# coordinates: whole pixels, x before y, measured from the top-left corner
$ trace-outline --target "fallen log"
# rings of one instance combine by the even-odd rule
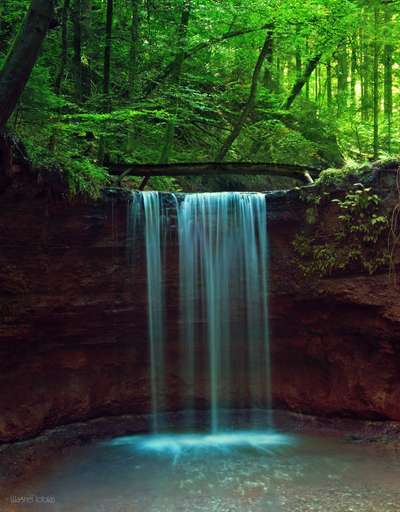
[[[272,163],[225,162],[207,162],[205,163],[183,163],[161,164],[130,164],[126,163],[114,164],[108,164],[107,166],[111,174],[119,176],[120,183],[127,176],[139,176],[147,178],[158,176],[205,176],[226,174],[237,175],[266,175],[287,177],[295,179],[308,184],[314,182],[313,178],[317,178],[322,169],[319,169],[307,166],[294,164]]]

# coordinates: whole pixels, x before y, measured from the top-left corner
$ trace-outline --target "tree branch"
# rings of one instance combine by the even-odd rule
[[[322,57],[322,53],[320,53],[315,56],[308,62],[306,67],[303,73],[294,84],[287,98],[283,104],[281,109],[289,110],[295,100],[302,90],[304,86],[319,63]]]
[[[151,80],[144,92],[144,97],[146,98],[156,90],[158,86],[170,76],[176,67],[177,61],[180,57],[183,60],[188,59],[198,52],[211,46],[232,38],[247,34],[256,32],[270,28],[270,24],[266,24],[257,28],[244,29],[228,32],[220,36],[212,38],[205,42],[199,43],[186,51],[181,55],[177,55],[160,73],[157,77]]]
[[[239,135],[246,121],[248,116],[253,108],[256,100],[258,81],[263,64],[271,48],[272,44],[273,31],[270,27],[267,32],[265,40],[254,69],[252,79],[250,91],[248,99],[232,131],[225,141],[217,155],[216,160],[219,161],[223,161],[233,143]]]

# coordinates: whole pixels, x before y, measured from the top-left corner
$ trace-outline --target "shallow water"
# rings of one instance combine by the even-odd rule
[[[373,445],[352,443],[339,439],[270,433],[241,432],[213,436],[207,435],[130,436],[71,449],[65,457],[43,468],[32,483],[16,490],[10,489],[10,496],[27,497],[32,503],[10,503],[10,497],[0,505],[0,511],[65,512],[251,512],[389,512],[400,511],[400,456],[398,452]]]

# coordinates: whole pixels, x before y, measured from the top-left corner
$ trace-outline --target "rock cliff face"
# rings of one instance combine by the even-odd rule
[[[127,257],[127,208],[130,195],[122,191],[108,189],[100,200],[71,202],[45,192],[41,185],[26,195],[24,187],[9,188],[1,193],[0,240],[0,441],[4,442],[33,436],[48,427],[101,416],[147,412],[149,407],[145,264],[142,258],[135,258],[134,273]],[[318,279],[304,276],[297,268],[293,240],[306,222],[307,204],[302,197],[315,191],[274,193],[268,198],[271,257],[270,268],[271,291],[270,304],[274,404],[278,407],[319,415],[336,415],[363,418],[400,420],[400,302],[397,288],[390,285],[386,272],[370,276],[356,270]],[[183,385],[176,370],[178,329],[177,262],[172,258],[168,274],[168,366],[166,400],[170,409],[179,409]],[[396,200],[394,169],[382,169],[373,176],[373,185],[384,197],[385,207],[389,212]],[[331,204],[324,209],[323,230],[327,233],[334,228],[337,212]],[[207,392],[196,397],[199,406],[207,406]]]

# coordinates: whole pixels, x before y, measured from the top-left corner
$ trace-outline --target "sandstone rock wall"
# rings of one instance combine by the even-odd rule
[[[149,411],[149,403],[145,263],[140,257],[135,258],[134,273],[127,257],[127,207],[129,194],[109,189],[99,201],[70,201],[36,191],[28,197],[19,191],[0,195],[0,443],[32,436],[49,427],[95,417]],[[336,415],[363,418],[400,420],[400,303],[398,289],[390,286],[386,272],[371,276],[355,272],[312,280],[298,272],[292,239],[304,226],[307,206],[299,191],[271,194],[268,199],[270,250],[270,306],[274,404],[278,407],[319,415]],[[179,356],[177,316],[178,307],[176,258],[172,257],[168,274],[168,366],[166,400],[170,409],[181,407],[183,385],[175,363]],[[393,189],[394,175],[390,170],[375,175],[374,183],[385,199],[389,211],[396,199]],[[327,230],[333,229],[336,212],[330,205],[324,215]],[[204,377],[204,389],[197,398],[198,407],[207,407],[207,383]]]

